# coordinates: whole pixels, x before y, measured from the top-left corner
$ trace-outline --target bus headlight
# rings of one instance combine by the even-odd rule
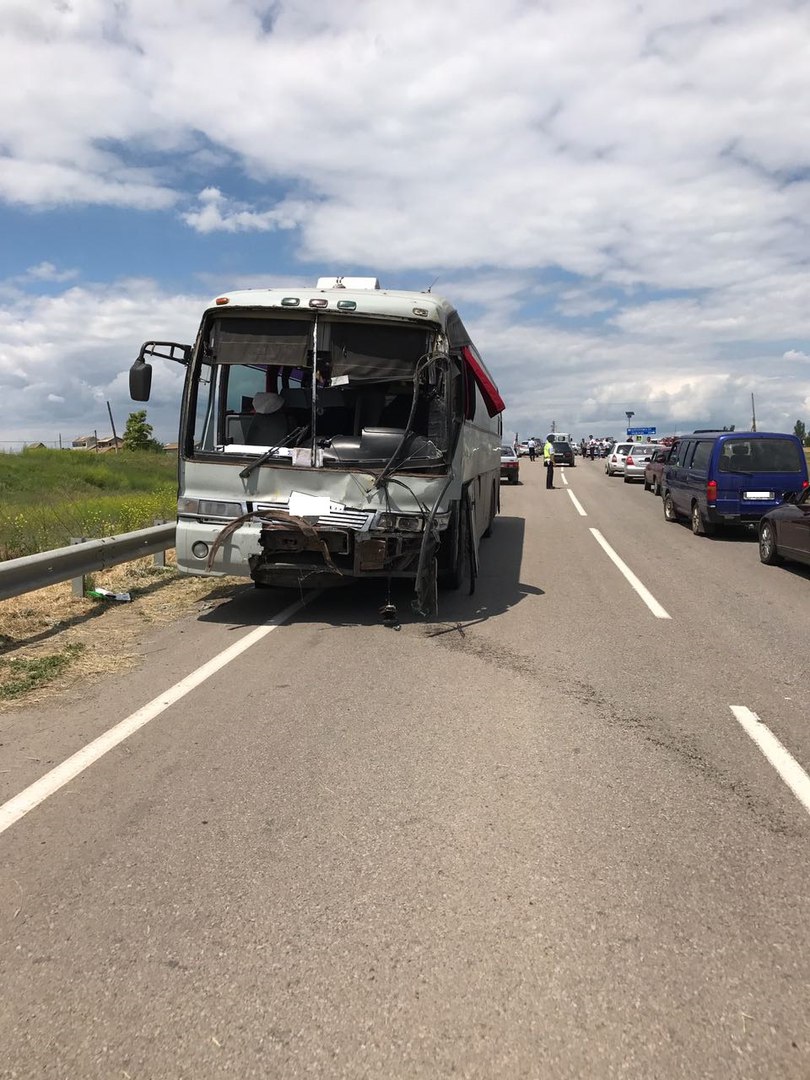
[[[231,520],[244,514],[246,510],[241,502],[221,501],[180,497],[177,504],[178,516],[191,516],[208,519],[220,519]]]
[[[424,527],[424,521],[422,517],[417,515],[400,515],[397,519],[397,526],[399,530],[409,532],[421,532]]]
[[[379,513],[374,529],[386,531],[415,532],[422,532],[424,527],[424,518],[420,515],[414,515],[387,513]]]

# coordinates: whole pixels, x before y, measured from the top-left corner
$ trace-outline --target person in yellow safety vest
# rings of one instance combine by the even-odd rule
[[[544,463],[546,466],[546,489],[554,487],[553,481],[554,473],[554,446],[550,439],[547,439],[543,448]]]

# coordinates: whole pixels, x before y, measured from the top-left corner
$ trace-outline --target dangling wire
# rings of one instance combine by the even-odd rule
[[[390,572],[386,576],[386,599],[384,604],[380,609],[380,613],[382,617],[384,625],[396,630],[401,628],[398,618],[396,605],[392,603],[391,592],[391,586],[392,580]],[[384,484],[382,489],[384,494],[386,511],[390,520],[391,513],[390,496],[388,485]]]

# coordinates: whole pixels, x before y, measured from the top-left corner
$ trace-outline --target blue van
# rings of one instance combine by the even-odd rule
[[[710,535],[720,526],[741,523],[756,523],[766,512],[783,503],[789,494],[796,494],[808,485],[807,463],[800,440],[793,434],[762,432],[696,432],[681,438],[677,451],[664,468],[662,479],[662,492],[665,517],[669,522],[688,517],[695,535]]]

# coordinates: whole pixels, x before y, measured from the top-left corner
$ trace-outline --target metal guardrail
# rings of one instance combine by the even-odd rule
[[[9,598],[63,581],[82,578],[86,574],[95,572],[154,553],[164,551],[175,546],[176,523],[172,522],[120,535],[79,542],[67,547],[10,560],[0,563],[0,600]]]

